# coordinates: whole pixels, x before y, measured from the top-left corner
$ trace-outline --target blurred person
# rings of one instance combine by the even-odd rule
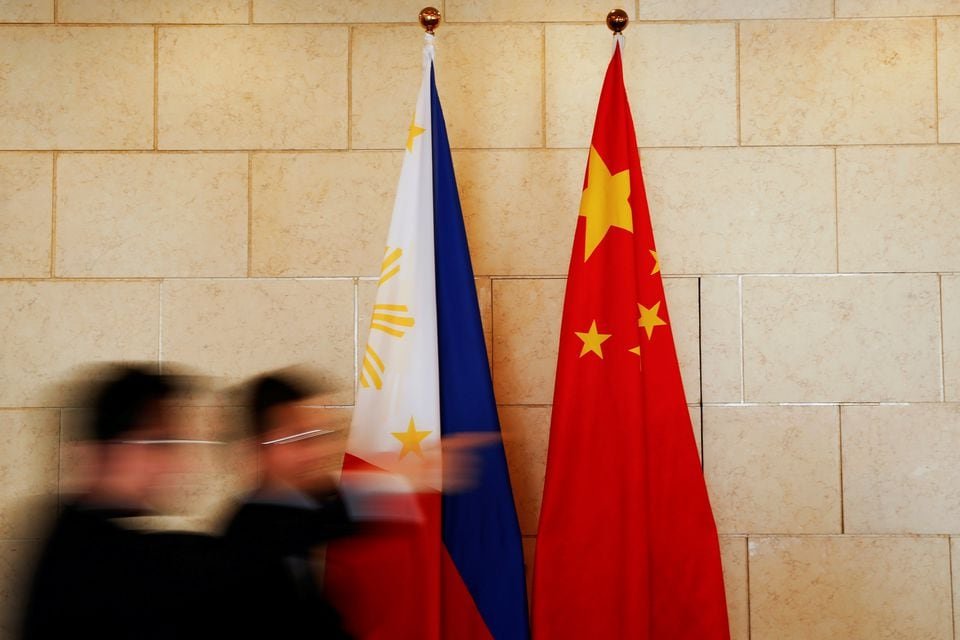
[[[343,639],[351,637],[341,628],[339,617],[323,596],[311,556],[314,549],[329,540],[354,533],[356,529],[330,471],[342,455],[343,442],[329,426],[318,422],[316,412],[302,404],[316,393],[306,381],[289,373],[275,373],[252,380],[248,399],[249,421],[257,452],[260,482],[244,499],[229,522],[224,535],[224,541],[240,555],[243,549],[262,554],[265,546],[273,550],[273,558],[249,566],[245,577],[246,583],[238,585],[235,608],[238,613],[230,623],[232,637],[291,638],[301,637]]]
[[[166,476],[181,471],[172,406],[183,389],[174,377],[156,374],[143,367],[119,366],[93,394],[89,436],[81,445],[88,468],[83,485],[71,496],[63,496],[59,516],[43,548],[32,581],[20,631],[23,639],[75,637],[116,638],[182,638],[205,635],[205,631],[191,621],[208,593],[220,591],[229,577],[225,554],[212,553],[214,540],[204,536],[148,534],[123,526],[124,519],[150,514],[157,498],[167,489]],[[212,562],[221,564],[212,571]]]

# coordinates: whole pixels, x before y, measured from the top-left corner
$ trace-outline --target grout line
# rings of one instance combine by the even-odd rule
[[[352,56],[354,37],[354,27],[350,26],[347,31],[347,68],[346,72],[347,94],[346,144],[347,151],[352,149],[352,132],[353,128],[352,117],[353,110],[352,91]]]
[[[745,545],[744,551],[745,555],[746,581],[746,588],[747,604],[746,608],[747,624],[747,638],[750,640],[752,632],[752,628],[750,598],[750,539],[749,535],[744,537]]]
[[[838,148],[834,147],[834,182],[833,189],[834,187],[835,223],[835,238],[836,260],[836,272],[840,274],[840,241],[839,218],[839,194],[838,163]]]
[[[53,23],[58,25],[59,21],[59,12],[60,14],[59,0],[53,0]]]
[[[248,24],[254,24],[254,0],[248,0]]]
[[[956,638],[956,598],[952,556],[953,556],[953,544],[952,540],[948,535],[947,539],[948,551],[948,566],[950,579],[951,609],[951,623],[952,631],[951,638]]]
[[[164,281],[160,279],[158,289],[158,307],[159,311],[158,330],[158,353],[157,357],[158,361],[158,373],[163,373],[163,291]]]
[[[940,107],[939,84],[939,20],[934,18],[934,54],[933,58],[934,68],[934,82],[935,104],[935,110],[934,114],[937,144],[940,142]]]
[[[353,317],[354,349],[354,403],[358,401],[359,385],[359,366],[360,368],[359,349],[359,279],[354,278],[353,283],[354,292]]]
[[[546,25],[542,23],[541,28],[541,147],[547,148],[547,118],[546,114],[547,108],[546,75],[546,58],[547,54],[546,45]]]
[[[843,445],[842,422],[842,406],[837,406],[838,430],[839,462],[839,478],[840,516],[841,534],[845,533],[845,511],[844,492],[845,494],[843,471]]]
[[[744,351],[743,296],[743,277],[741,274],[738,278],[739,318],[740,364],[741,403],[745,403],[745,393],[744,358],[745,360]]]
[[[253,220],[252,191],[253,157],[252,153],[248,153],[247,156],[247,268],[246,277],[252,277],[253,239]]]
[[[737,146],[742,146],[742,133],[741,92],[741,55],[740,51],[741,33],[740,21],[735,24],[735,57],[736,67],[735,71],[736,77],[736,108]]]
[[[938,274],[939,311],[938,320],[939,343],[940,349],[940,381],[941,401],[945,401],[945,351],[944,344],[943,297],[942,274]]]
[[[153,53],[153,132],[153,150],[158,150],[158,115],[159,93],[159,26],[154,26]]]
[[[58,175],[58,151],[52,152],[52,181],[51,204],[51,227],[49,277],[56,277],[56,249],[57,227],[57,201],[58,193],[57,189]]]
[[[837,17],[839,0],[834,0],[833,5],[833,16],[831,17],[835,18]]]
[[[699,400],[698,405],[699,409],[700,421],[699,429],[700,433],[700,454],[701,472],[705,470],[704,433],[703,385],[703,374],[702,349],[703,339],[702,335],[703,323],[702,296],[702,277],[697,277],[698,306],[698,360],[699,382]]]

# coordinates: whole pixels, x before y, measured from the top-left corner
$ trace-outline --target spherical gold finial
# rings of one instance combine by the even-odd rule
[[[419,21],[428,34],[433,34],[441,19],[441,15],[438,9],[429,6],[422,9],[419,14]]]
[[[606,23],[609,29],[615,33],[620,34],[627,27],[629,20],[628,14],[623,9],[614,9],[607,14]]]

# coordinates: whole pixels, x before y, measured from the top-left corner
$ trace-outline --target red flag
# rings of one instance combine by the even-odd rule
[[[601,93],[570,264],[562,322],[545,487],[537,541],[533,598],[533,637],[544,640],[598,638],[728,640],[729,632],[717,533],[707,495],[685,399],[644,188],[634,128],[623,82],[621,52],[618,44],[608,68]]]

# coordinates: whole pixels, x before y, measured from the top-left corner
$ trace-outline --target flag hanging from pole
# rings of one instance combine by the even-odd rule
[[[636,139],[622,75],[622,36],[617,36],[601,93],[590,150],[565,295],[544,493],[537,540],[533,594],[533,632],[536,639],[624,638],[659,640],[728,640],[729,634],[718,540],[687,409],[646,198]]]
[[[444,120],[435,81],[433,35],[427,34],[423,55],[423,74],[414,117],[411,123],[368,338],[359,374],[359,388],[344,465],[344,473],[375,469],[401,473],[420,464],[426,450],[439,444],[440,436],[479,432],[500,433],[472,269]],[[417,526],[332,544],[327,553],[328,594],[344,615],[346,627],[362,640],[431,640],[436,638],[522,640],[529,636],[521,541],[503,448],[498,436],[495,443],[478,450],[479,482],[473,489],[445,496],[437,489],[418,496],[423,521]]]

